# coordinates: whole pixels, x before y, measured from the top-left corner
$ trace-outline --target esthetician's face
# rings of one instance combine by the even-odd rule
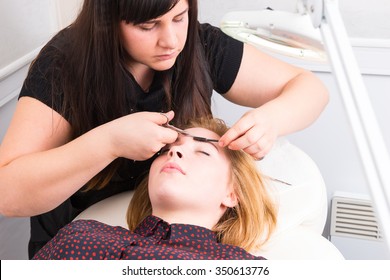
[[[152,164],[149,177],[149,193],[154,213],[159,210],[164,211],[187,210],[190,212],[203,214],[220,213],[226,210],[226,204],[229,204],[230,195],[233,189],[230,177],[230,163],[224,152],[223,148],[219,147],[217,143],[195,141],[192,137],[182,136],[181,134],[176,142],[163,148],[160,156]],[[203,128],[192,128],[187,130],[190,134],[203,137],[217,139],[221,138],[215,133]]]
[[[180,0],[170,11],[158,18],[136,25],[122,21],[120,24],[120,29],[122,44],[131,59],[128,63],[129,68],[135,70],[140,67],[147,67],[159,71],[170,69],[174,64],[177,57],[183,49],[186,43],[188,27],[188,10],[189,8],[187,0]]]

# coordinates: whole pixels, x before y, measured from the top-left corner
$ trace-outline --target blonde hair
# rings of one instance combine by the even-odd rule
[[[252,157],[242,151],[231,150],[227,148],[225,152],[231,163],[231,174],[235,192],[238,199],[238,204],[234,207],[227,210],[212,230],[217,234],[218,240],[222,243],[241,247],[248,251],[255,249],[259,249],[269,238],[276,225],[276,208],[263,183],[262,177],[260,174]],[[152,213],[152,208],[148,193],[148,178],[145,178],[142,183],[138,186],[130,203],[127,214],[127,220],[130,230],[134,230],[136,227],[144,218]],[[186,128],[195,127],[201,127],[212,131],[221,136],[229,129],[221,119],[215,119],[203,118],[191,122]]]

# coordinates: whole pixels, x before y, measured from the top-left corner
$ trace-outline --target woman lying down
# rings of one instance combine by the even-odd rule
[[[259,248],[268,238],[276,224],[276,214],[274,206],[265,188],[252,158],[244,152],[219,147],[217,143],[207,140],[218,139],[227,131],[227,127],[221,120],[213,119],[194,121],[186,130],[190,135],[179,135],[176,142],[163,148],[152,164],[148,176],[138,187],[130,203],[127,215],[129,230],[118,226],[110,226],[94,220],[79,220],[72,222],[66,226],[34,256],[34,259],[185,259],[263,259],[263,257],[251,255],[249,251]]]

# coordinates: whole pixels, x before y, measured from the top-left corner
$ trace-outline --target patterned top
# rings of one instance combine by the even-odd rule
[[[214,232],[206,228],[198,226],[183,224],[169,224],[161,219],[152,215],[145,218],[133,232],[119,226],[114,227],[94,220],[79,220],[69,224],[59,231],[57,235],[40,250],[34,257],[34,259],[69,259],[80,260],[84,259],[89,260],[117,259],[140,260],[167,260],[171,259],[190,260],[234,260],[243,259],[248,260],[265,259],[262,257],[257,257],[250,254],[240,247],[218,243]]]

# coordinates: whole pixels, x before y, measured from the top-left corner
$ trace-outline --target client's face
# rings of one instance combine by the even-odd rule
[[[190,137],[180,135],[177,141],[163,148],[161,154],[153,163],[150,170],[149,181],[149,194],[153,210],[153,214],[164,218],[164,213],[175,213],[177,219],[180,220],[179,216],[183,214],[183,219],[190,223],[189,215],[196,219],[196,215],[201,216],[208,215],[212,219],[214,224],[228,207],[234,206],[235,201],[232,195],[233,189],[230,177],[230,163],[223,150],[217,143],[209,142],[199,142]],[[208,138],[219,139],[220,137],[213,132],[203,128],[192,128],[187,130],[190,134]]]

